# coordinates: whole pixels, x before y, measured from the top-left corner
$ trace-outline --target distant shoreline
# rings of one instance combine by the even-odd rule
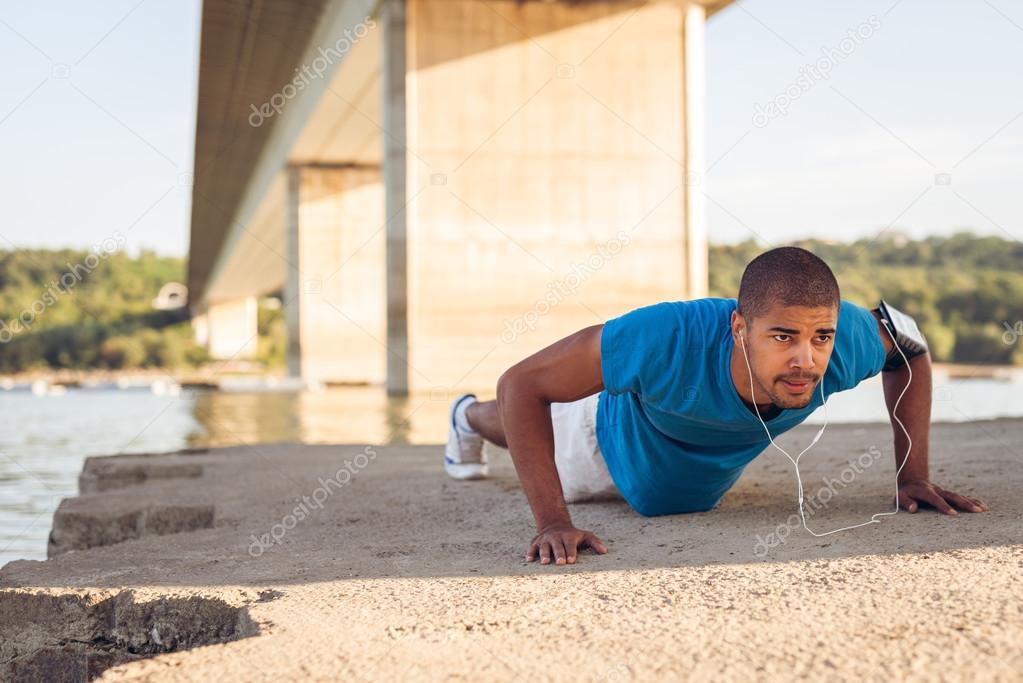
[[[11,385],[30,385],[37,382],[44,382],[50,385],[71,388],[87,386],[124,384],[133,385],[145,384],[158,381],[171,382],[183,386],[217,388],[221,377],[239,377],[287,379],[287,374],[282,370],[267,370],[261,364],[244,361],[231,361],[223,364],[212,363],[197,369],[177,369],[147,368],[128,370],[46,370],[0,375],[0,388],[7,388]]]
[[[289,378],[283,369],[266,369],[262,364],[245,361],[231,361],[223,364],[213,363],[198,369],[182,370],[172,370],[155,368],[128,370],[48,370],[0,375],[0,389],[9,389],[13,385],[22,386],[41,381],[53,386],[72,388],[100,385],[139,385],[157,381],[172,382],[184,387],[218,389],[221,380],[226,378],[267,379],[273,382],[289,382]],[[947,363],[934,363],[933,367],[936,382],[970,379],[988,379],[1019,382],[1023,382],[1023,365],[978,365]]]
[[[946,363],[935,363],[932,365],[935,377],[945,377],[958,380],[965,379],[990,379],[1012,381],[1023,381],[1023,365],[981,365]]]

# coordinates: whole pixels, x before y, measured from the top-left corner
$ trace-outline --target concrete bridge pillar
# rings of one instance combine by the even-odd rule
[[[257,301],[252,296],[230,300],[210,302],[203,313],[193,318],[193,327],[197,343],[205,345],[210,356],[215,359],[249,359],[255,357],[257,350]]]
[[[289,374],[313,382],[360,384],[385,381],[385,343],[383,190],[378,166],[342,165],[297,165],[288,168],[287,213],[287,255],[289,264],[284,294],[287,335],[287,357]]]
[[[649,303],[705,295],[706,283],[702,180],[703,9],[680,0],[559,2],[507,0],[391,0],[382,6],[384,128],[386,208],[386,340],[390,352],[387,381],[391,394],[420,389],[492,386],[503,369],[568,333]]]

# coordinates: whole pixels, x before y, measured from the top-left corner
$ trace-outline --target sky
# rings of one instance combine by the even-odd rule
[[[890,226],[916,237],[968,229],[1015,239],[1023,239],[1023,208],[1019,188],[1023,167],[1023,7],[1021,0],[898,0],[843,2],[832,1],[751,0],[730,6],[708,21],[707,48],[708,222],[715,240],[732,241],[758,235],[770,243],[810,236],[838,239],[871,237]],[[765,107],[798,81],[806,65],[813,65],[825,54],[831,54],[828,78],[810,72],[809,87],[795,87],[784,115],[767,116]],[[865,36],[858,43],[846,37],[860,28]]]
[[[732,242],[752,237],[767,245],[810,236],[846,240],[895,229],[917,236],[967,230],[1023,239],[1023,208],[1019,186],[1023,168],[1023,0],[899,0],[840,2],[833,0],[742,0],[714,16],[707,25],[707,173],[699,179],[707,196],[709,230],[714,242]],[[146,248],[177,256],[187,253],[200,19],[199,0],[106,0],[100,3],[53,2],[23,3],[0,0],[0,143],[0,185],[5,206],[0,226],[0,247],[89,247],[121,231],[131,252]]]
[[[90,247],[119,231],[125,236],[128,252],[147,247],[169,255],[187,252],[196,101],[200,14],[197,0],[146,0],[87,2],[19,2],[0,0],[0,63],[5,64],[0,77],[0,184],[4,206],[0,227],[0,245],[23,247]]]

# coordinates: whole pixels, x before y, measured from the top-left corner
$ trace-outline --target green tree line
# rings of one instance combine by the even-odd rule
[[[152,301],[163,284],[184,278],[184,260],[144,251],[134,258],[124,254],[63,249],[55,250],[20,249],[0,252],[0,373],[47,369],[85,369],[174,368],[195,365],[204,361],[206,353],[194,343],[186,311],[154,311]]]
[[[120,252],[105,254],[75,250],[0,250],[0,373],[45,369],[191,368],[208,360],[205,351],[194,343],[186,311],[155,311],[151,304],[163,284],[185,279],[185,260],[144,251],[133,257]],[[881,297],[917,318],[937,361],[988,364],[1023,364],[1023,251],[1022,243],[998,237],[964,233],[911,241],[901,237],[843,243],[818,240],[792,242],[821,256],[834,270],[846,299],[872,308]],[[709,291],[712,296],[735,297],[744,265],[765,249],[752,241],[709,247]],[[260,358],[271,367],[284,363],[284,324],[281,309],[259,307]]]

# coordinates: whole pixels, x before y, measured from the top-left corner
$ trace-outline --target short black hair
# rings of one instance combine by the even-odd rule
[[[741,279],[738,296],[738,311],[748,321],[765,314],[776,302],[788,306],[823,307],[840,306],[840,292],[838,283],[831,269],[822,259],[806,249],[789,246],[769,250],[755,257],[746,267]]]

